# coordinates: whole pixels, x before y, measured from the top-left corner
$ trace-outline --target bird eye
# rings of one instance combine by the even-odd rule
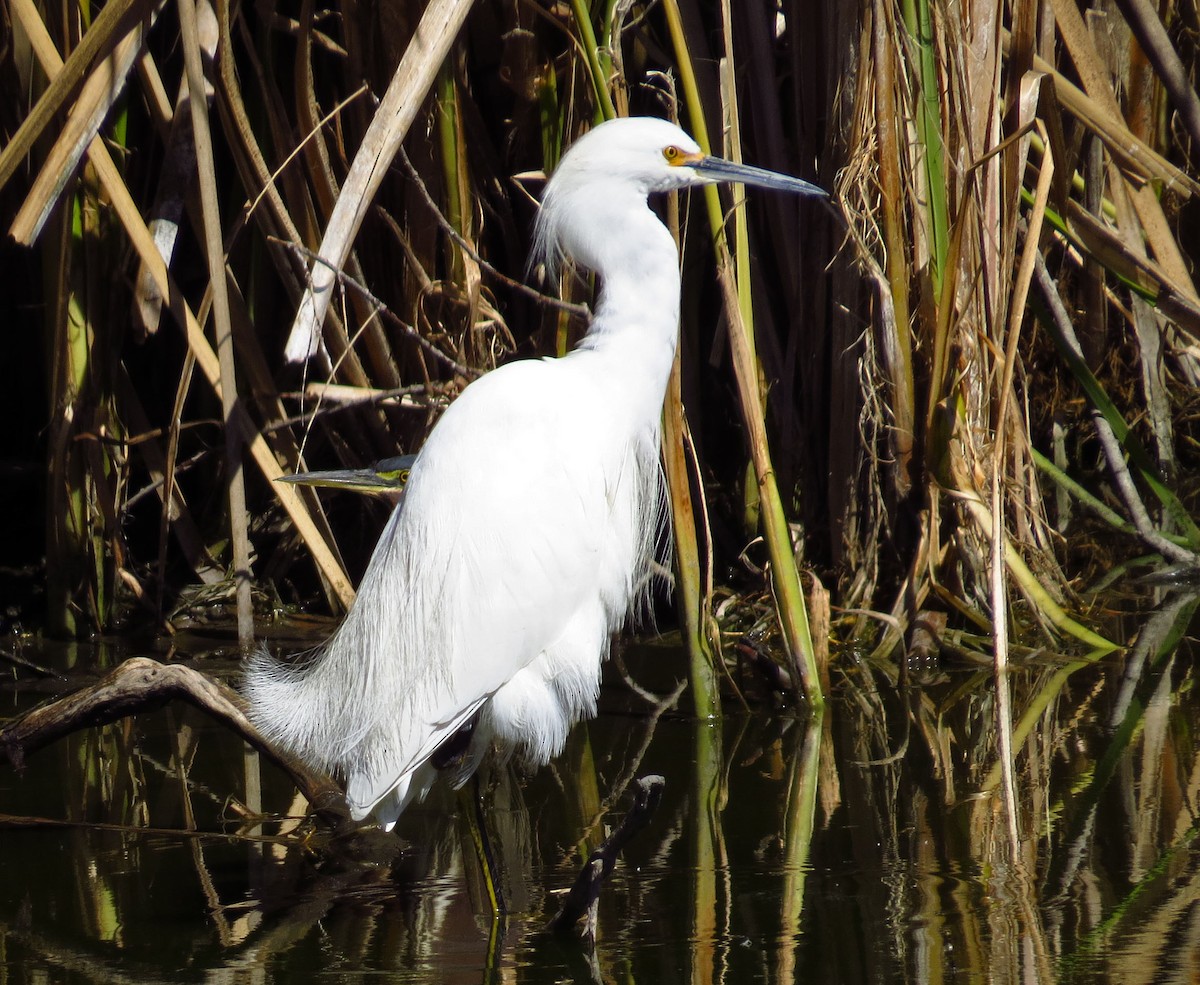
[[[683,157],[683,153],[679,147],[671,145],[663,149],[663,156],[667,163],[674,165],[680,162]]]

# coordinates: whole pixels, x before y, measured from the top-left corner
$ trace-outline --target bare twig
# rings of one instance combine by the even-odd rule
[[[478,371],[456,360],[444,352],[423,336],[419,331],[396,316],[384,302],[373,294],[367,287],[340,269],[330,268],[340,286],[352,291],[365,299],[382,318],[418,343],[423,349],[454,372],[471,380],[481,375]],[[270,236],[269,241],[279,244],[306,258],[316,266],[329,266],[328,262],[317,254],[298,243]]]
[[[530,298],[539,304],[561,310],[587,323],[591,321],[591,311],[586,305],[573,303],[547,295],[501,272],[481,256],[468,241],[457,232],[443,214],[402,147],[398,155],[411,180],[426,203],[440,227],[456,244],[459,248],[485,271],[512,289]]]
[[[66,680],[64,676],[53,669],[31,661],[12,650],[6,649],[0,649],[0,660],[7,661],[17,666],[43,676],[55,678],[59,680]]]
[[[665,713],[675,709],[681,696],[688,686],[688,679],[681,680],[673,691],[657,702],[646,724],[640,746],[618,778],[611,785],[612,791],[601,806],[599,813],[592,819],[585,831],[589,836],[616,801],[625,794],[631,784],[635,782],[641,784],[641,780],[634,781],[633,775],[640,767],[643,759],[654,737],[658,723]]]
[[[0,830],[29,829],[80,829],[122,833],[139,837],[177,838],[184,841],[192,840],[227,841],[242,843],[249,842],[268,844],[287,844],[290,839],[286,837],[247,833],[243,831],[220,831],[179,828],[168,828],[86,821],[68,820],[31,815],[14,815],[0,812]]]
[[[372,389],[352,387],[344,387],[339,395],[334,397],[328,392],[319,392],[318,388],[332,389],[333,384],[309,384],[304,391],[280,394],[282,398],[303,401],[315,394],[321,405],[297,414],[275,420],[263,426],[263,434],[298,426],[308,427],[316,419],[366,406],[383,405],[405,408],[425,412],[435,409],[444,409],[448,402],[422,384],[389,389]],[[349,390],[362,390],[361,395],[352,397],[345,393]],[[424,401],[417,401],[416,397],[424,397]]]

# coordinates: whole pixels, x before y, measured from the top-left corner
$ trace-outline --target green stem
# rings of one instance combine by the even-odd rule
[[[458,115],[457,94],[452,63],[448,58],[439,71],[437,84],[438,90],[438,107],[437,124],[446,199],[446,219],[461,236],[466,236],[468,231],[464,229],[464,217],[458,134]],[[457,247],[451,244],[453,256],[453,278],[458,283],[464,283],[463,264],[461,254]]]
[[[917,45],[920,94],[916,116],[917,139],[925,154],[925,172],[930,245],[930,272],[934,293],[939,292],[947,254],[949,221],[946,197],[947,188],[943,158],[944,149],[941,138],[939,87],[931,14],[928,0],[903,0],[903,16],[907,29]]]
[[[800,673],[807,699],[814,709],[823,707],[824,701],[807,614],[789,529],[769,452],[757,361],[753,356],[752,324],[742,317],[742,308],[726,238],[720,200],[714,185],[704,189],[729,326],[729,337],[739,395],[761,497],[763,529],[771,565],[771,582],[783,636],[789,653]],[[677,0],[664,0],[663,7],[676,53],[680,79],[693,136],[706,154],[711,146]]]
[[[692,497],[686,445],[686,422],[681,400],[680,371],[680,355],[677,351],[669,383],[663,421],[664,463],[673,518],[677,573],[676,590],[683,623],[683,635],[689,658],[691,688],[695,715],[701,720],[719,717],[721,710],[716,662],[706,631],[710,619],[711,604],[702,586],[702,572],[696,513]]]
[[[580,41],[585,54],[597,102],[596,122],[615,118],[616,112],[608,87],[608,77],[602,65],[595,33],[585,0],[571,0],[571,8],[580,33]]]

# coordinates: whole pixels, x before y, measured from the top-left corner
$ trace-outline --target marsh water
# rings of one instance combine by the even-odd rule
[[[1106,657],[1026,651],[1013,675],[1019,844],[1014,854],[996,781],[990,668],[951,647],[921,680],[900,688],[889,665],[846,652],[833,663],[831,708],[815,722],[745,678],[730,682],[748,701],[729,700],[720,723],[694,720],[686,692],[670,700],[687,671],[683,653],[666,643],[626,647],[622,668],[609,664],[600,717],[575,732],[564,756],[530,777],[497,766],[465,796],[444,792],[407,815],[394,835],[367,830],[335,839],[309,819],[284,775],[202,714],[177,705],[66,738],[30,757],[22,774],[0,764],[0,983],[15,982],[829,982],[1193,982],[1200,965],[1200,767],[1192,626],[1195,599],[1163,591],[1155,608],[1124,626],[1126,648]],[[595,948],[544,931],[587,854],[629,808],[631,779],[651,773],[665,777],[663,800],[649,823],[630,843],[599,897]],[[4,666],[3,721],[87,679],[70,670],[79,652],[24,643]],[[172,655],[236,681],[236,661],[198,640]],[[494,918],[482,876],[480,844],[486,845],[507,913]],[[110,665],[145,648],[115,647],[86,655]]]

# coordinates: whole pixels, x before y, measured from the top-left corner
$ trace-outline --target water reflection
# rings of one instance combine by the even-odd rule
[[[246,760],[241,744],[197,714],[177,707],[64,740],[31,758],[24,776],[0,769],[0,980],[289,982],[307,980],[688,982],[1161,982],[1188,978],[1200,955],[1200,874],[1195,861],[1200,776],[1193,664],[1187,638],[1196,598],[1169,593],[1132,634],[1129,653],[1100,660],[1034,655],[1014,678],[1022,856],[1013,866],[994,782],[994,731],[987,670],[951,657],[926,689],[898,692],[887,667],[841,658],[835,698],[824,721],[809,722],[760,706],[711,724],[644,700],[613,679],[599,719],[574,734],[565,756],[530,779],[501,768],[484,777],[484,821],[510,914],[493,921],[467,815],[450,793],[405,816],[398,837],[367,831],[334,840],[310,822],[281,773]],[[595,953],[541,932],[583,860],[629,803],[620,795],[633,777],[654,771],[668,780],[659,813],[630,845],[601,897]],[[668,647],[628,655],[636,678],[658,695],[670,695],[686,662]],[[28,671],[16,671],[0,693],[8,717],[37,701]],[[20,826],[15,817],[51,818],[64,823]],[[56,664],[52,653],[24,654],[36,664]],[[246,806],[261,797],[266,820]]]

